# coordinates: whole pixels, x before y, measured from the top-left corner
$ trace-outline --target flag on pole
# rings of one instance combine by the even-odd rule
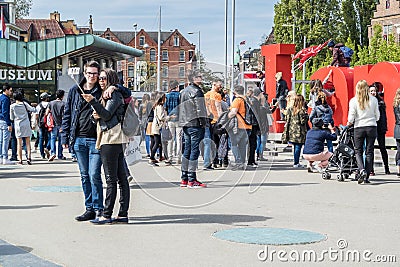
[[[300,60],[298,64],[298,68],[301,68],[305,61],[306,61],[310,58],[315,56],[328,44],[329,40],[324,43],[319,45],[308,47],[301,50],[293,57],[293,60],[297,59],[301,59]]]
[[[1,7],[1,11],[0,24],[0,38],[6,38],[6,29],[5,20],[3,12],[3,7]]]
[[[240,45],[245,45],[246,43],[246,41],[244,40],[240,42]]]

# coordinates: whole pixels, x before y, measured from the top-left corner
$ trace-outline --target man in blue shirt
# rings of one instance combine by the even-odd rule
[[[6,83],[3,87],[3,92],[0,96],[0,157],[2,165],[14,164],[8,160],[8,150],[9,140],[11,135],[12,127],[10,117],[10,107],[11,103],[10,98],[13,93],[12,87]]]
[[[181,160],[181,134],[182,129],[183,128],[179,127],[178,120],[177,106],[178,106],[180,102],[179,85],[178,81],[174,80],[170,82],[170,92],[166,96],[166,100],[164,106],[167,112],[167,116],[168,126],[170,130],[172,135],[172,139],[162,146],[167,145],[166,149],[163,150],[168,153],[167,158],[166,164],[172,164],[172,160],[174,156],[178,158],[178,164]]]

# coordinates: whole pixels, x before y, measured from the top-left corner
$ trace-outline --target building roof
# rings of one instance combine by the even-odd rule
[[[21,28],[27,31],[28,30],[30,26],[32,26],[32,30],[30,40],[42,40],[56,38],[65,36],[64,32],[59,24],[59,22],[53,19],[16,19],[16,25]],[[44,28],[46,32],[44,36],[41,36],[41,29]]]
[[[0,39],[0,51],[8,51],[5,53],[0,53],[0,62],[1,62],[7,65],[19,67],[30,67],[53,59],[64,55],[68,55],[71,57],[77,57],[81,56],[84,58],[93,59],[99,61],[103,59],[106,60],[111,58],[115,60],[119,60],[129,58],[133,56],[137,57],[142,56],[143,52],[140,50],[93,35],[89,34],[82,34],[80,35],[71,35],[50,39],[25,42],[6,39]]]
[[[161,32],[161,37],[160,35],[161,43],[162,43],[169,38],[169,36],[174,32]],[[157,44],[158,40],[158,32],[147,32],[147,33]]]

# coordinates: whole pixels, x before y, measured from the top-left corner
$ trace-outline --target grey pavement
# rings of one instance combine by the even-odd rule
[[[279,153],[277,157],[268,156],[269,161],[260,163],[260,168],[243,171],[221,170],[205,171],[200,168],[198,174],[199,180],[208,184],[208,188],[200,189],[179,188],[179,166],[169,166],[151,167],[145,161],[130,167],[135,179],[131,187],[131,196],[129,224],[95,226],[88,222],[75,222],[74,217],[84,212],[83,193],[79,190],[80,180],[77,165],[69,161],[56,160],[50,163],[38,158],[39,154],[34,154],[32,166],[0,166],[0,241],[0,266],[190,266],[284,266],[288,265],[308,266],[317,264],[321,266],[398,266],[400,259],[399,201],[400,181],[395,175],[384,175],[384,169],[377,163],[375,170],[377,175],[371,178],[371,185],[360,185],[351,181],[322,180],[320,174],[310,174],[304,169],[292,169],[292,153]],[[265,227],[312,231],[326,236],[326,240],[316,243],[286,246],[246,244],[221,240],[212,236],[217,231],[244,227]],[[390,255],[396,256],[397,263],[367,262],[361,258],[360,262],[346,261],[342,256],[349,251],[365,252],[369,259],[388,259]],[[310,250],[326,257],[318,263],[306,261],[295,262],[287,256]],[[338,250],[339,259],[324,253],[326,251]],[[395,151],[389,151],[392,164]],[[263,261],[264,252],[268,252],[269,257]],[[32,257],[32,261],[25,264],[26,257]],[[391,165],[392,174],[396,172],[395,166]],[[347,246],[339,248],[338,242]],[[278,250],[282,258],[278,258]]]

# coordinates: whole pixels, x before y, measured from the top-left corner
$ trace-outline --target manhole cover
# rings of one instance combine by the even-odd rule
[[[302,244],[319,242],[325,240],[326,240],[326,236],[322,234],[308,231],[288,229],[282,228],[238,228],[232,229],[219,231],[214,233],[213,236],[219,239],[235,242],[242,243],[252,244],[267,245],[285,245]]]
[[[34,187],[29,187],[29,190],[37,192],[80,192],[82,191],[82,187],[80,186],[32,186]]]

